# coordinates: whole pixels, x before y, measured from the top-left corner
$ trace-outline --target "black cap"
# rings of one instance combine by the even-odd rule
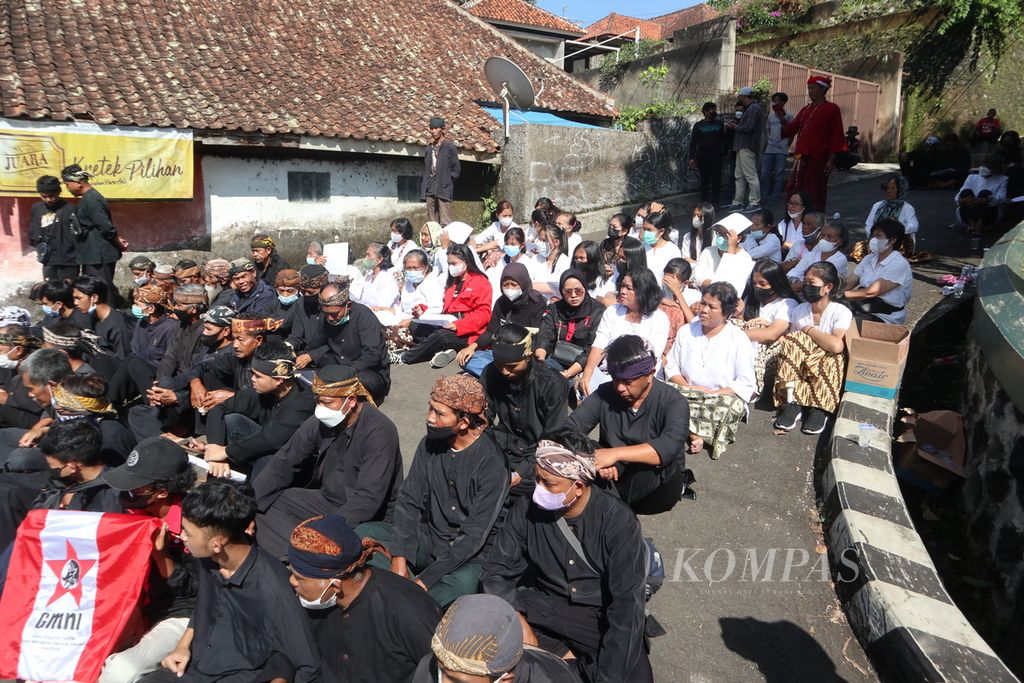
[[[440,117],[432,117],[429,121],[429,128],[445,128],[446,124],[445,119]]]
[[[128,456],[125,463],[117,467],[107,470],[100,476],[114,490],[127,491],[180,474],[189,467],[187,452],[179,445],[161,436],[148,438],[138,443]]]

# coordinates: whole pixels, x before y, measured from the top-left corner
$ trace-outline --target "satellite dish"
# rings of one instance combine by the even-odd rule
[[[509,138],[509,110],[513,107],[519,110],[526,110],[534,105],[536,93],[528,77],[515,63],[503,57],[494,56],[486,61],[484,69],[486,77],[495,94],[499,97],[503,104],[503,119],[505,140]]]

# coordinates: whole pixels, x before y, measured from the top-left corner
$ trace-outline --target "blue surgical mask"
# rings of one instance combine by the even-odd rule
[[[45,316],[50,317],[56,317],[60,314],[54,310],[51,306],[47,305],[41,305],[41,308]]]
[[[316,263],[316,259],[317,258],[308,256],[307,255],[306,260],[307,265],[315,265]]]
[[[135,318],[140,319],[146,317],[146,315],[141,307],[136,304],[131,307],[132,314]]]
[[[763,230],[752,230],[750,234],[754,239],[759,240],[763,238],[765,234]]]
[[[714,242],[715,246],[722,252],[726,252],[729,246],[728,239],[721,235],[716,235]]]
[[[337,321],[332,321],[325,318],[328,324],[334,326],[339,326],[345,324],[349,321],[350,314],[346,314],[345,316]]]
[[[645,244],[649,246],[653,246],[658,241],[658,236],[656,232],[649,231],[645,230],[643,233],[643,240]]]
[[[96,309],[96,305],[91,305],[89,309],[88,310],[88,314],[90,314],[90,315],[94,313]]]
[[[133,283],[137,286],[142,286],[148,283],[150,278],[147,276],[143,276],[138,278],[133,279]]]
[[[506,255],[510,258],[516,258],[521,252],[521,247],[517,245],[504,245],[503,250]]]
[[[291,305],[299,299],[299,294],[294,294],[287,296],[278,295],[278,299],[282,305]]]
[[[537,242],[535,248],[538,254],[542,257],[547,257],[550,252],[550,248],[548,242]]]
[[[405,270],[405,278],[407,282],[413,285],[417,285],[423,282],[425,276],[422,271],[414,270]]]

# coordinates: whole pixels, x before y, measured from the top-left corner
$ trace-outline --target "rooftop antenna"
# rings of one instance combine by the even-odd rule
[[[503,115],[504,139],[508,140],[510,133],[510,108],[521,110],[527,110],[534,105],[536,96],[535,90],[524,72],[513,62],[503,57],[494,56],[486,61],[484,69],[486,77],[495,94],[500,98],[503,104]]]

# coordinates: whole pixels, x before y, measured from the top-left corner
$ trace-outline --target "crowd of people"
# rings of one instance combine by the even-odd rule
[[[845,369],[845,336],[855,319],[903,324],[911,294],[916,213],[907,200],[907,178],[886,177],[859,244],[819,209],[822,196],[785,192],[786,215],[779,221],[762,201],[741,214],[701,201],[683,222],[656,201],[610,218],[600,240],[583,239],[581,220],[542,197],[527,213],[502,200],[484,230],[446,219],[442,199],[421,228],[400,217],[343,272],[327,272],[323,245],[312,241],[298,270],[285,261],[272,234],[253,235],[247,255],[161,265],[142,255],[127,263],[132,286],[126,302],[115,287],[113,266],[49,262],[32,293],[42,318],[14,305],[0,310],[0,570],[4,574],[19,524],[32,509],[129,512],[161,518],[142,608],[150,630],[109,658],[100,681],[213,681],[652,681],[648,639],[661,631],[645,606],[657,584],[653,546],[642,537],[637,515],[664,514],[693,492],[687,456],[723,457],[754,402],[763,396],[775,406],[774,431],[821,434],[839,404]],[[75,195],[87,196],[91,225],[60,199],[60,179],[42,177],[34,230],[55,253],[76,254],[80,244],[122,246],[103,200],[80,168],[69,168],[62,179]],[[437,369],[459,365],[433,382],[422,436],[405,474],[397,426],[384,407],[392,388],[392,366],[427,362]],[[807,125],[809,114],[789,115],[777,93],[774,130]],[[777,159],[765,160],[764,199],[781,193]],[[430,122],[440,149],[444,121]]]

